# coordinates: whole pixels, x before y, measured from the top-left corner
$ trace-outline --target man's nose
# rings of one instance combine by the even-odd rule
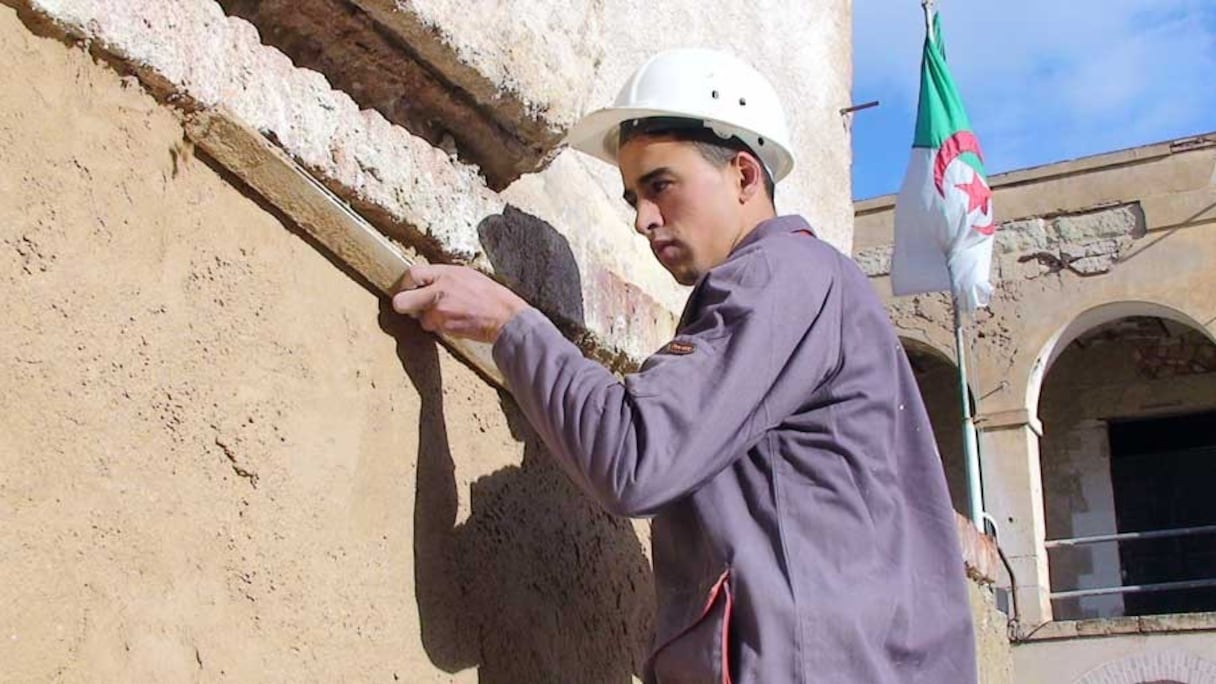
[[[635,229],[640,235],[647,236],[662,224],[662,217],[657,205],[653,202],[643,200],[639,200],[636,210],[635,221]]]

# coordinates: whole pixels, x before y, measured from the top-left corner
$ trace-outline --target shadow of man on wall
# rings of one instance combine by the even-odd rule
[[[477,425],[447,425],[437,342],[410,320],[394,314],[385,302],[381,314],[381,327],[398,341],[398,355],[421,400],[414,525],[415,584],[425,651],[436,666],[449,673],[478,666],[480,682],[487,684],[566,683],[606,684],[631,681],[649,650],[652,632],[654,595],[650,565],[630,522],[604,513],[561,472],[508,393],[500,393],[500,405],[514,437],[525,445],[521,465],[505,467],[470,484],[469,518],[458,524],[457,480],[449,430],[476,431]],[[514,242],[514,231],[554,230],[545,224],[521,226],[508,220],[485,229],[496,233],[500,245]],[[574,262],[565,241],[544,235],[546,259],[552,265],[554,251]],[[561,293],[567,307],[578,286],[553,282],[549,293]],[[548,267],[550,274],[577,277],[577,267]],[[580,315],[582,311],[568,308],[562,313]]]
[[[545,221],[508,205],[501,214],[488,216],[481,221],[478,227],[479,240],[499,279],[534,306],[559,322],[585,325],[581,277],[578,264],[566,238]]]

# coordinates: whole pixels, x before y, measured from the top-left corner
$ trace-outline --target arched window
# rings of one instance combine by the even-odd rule
[[[1043,426],[1040,455],[1054,614],[1058,620],[1216,610],[1216,501],[1211,484],[1216,481],[1216,346],[1203,329],[1167,317],[1151,315],[1108,316],[1085,330],[1076,330],[1056,348],[1042,378],[1037,414]]]

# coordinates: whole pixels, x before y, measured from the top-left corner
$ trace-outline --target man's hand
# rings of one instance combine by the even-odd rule
[[[503,286],[473,269],[457,266],[435,265],[420,265],[410,268],[402,278],[400,289],[391,300],[395,311],[417,318],[425,330],[452,336],[471,339],[492,344],[508,321],[516,314],[529,306],[525,301]]]

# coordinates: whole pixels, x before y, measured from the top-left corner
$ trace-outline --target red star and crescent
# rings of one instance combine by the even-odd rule
[[[946,170],[955,159],[964,154],[970,152],[974,154],[982,161],[983,155],[977,138],[970,131],[961,131],[949,137],[940,147],[934,162],[934,182],[939,195],[945,198],[944,179]],[[981,216],[989,216],[989,222],[985,225],[972,225],[973,229],[982,236],[991,236],[995,231],[996,227],[990,216],[989,210],[992,193],[985,180],[978,171],[973,169],[974,173],[970,182],[954,185],[968,196],[968,215],[977,209],[981,209]]]
[[[955,184],[955,187],[963,191],[968,197],[968,205],[967,214],[979,209],[986,215],[989,210],[989,203],[992,193],[980,174],[975,173],[970,182],[966,183]]]

